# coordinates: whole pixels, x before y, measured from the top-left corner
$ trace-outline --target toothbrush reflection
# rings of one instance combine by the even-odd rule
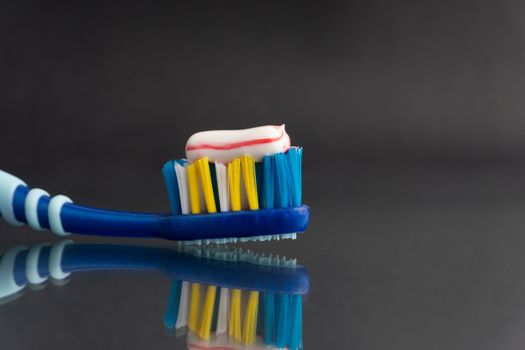
[[[223,247],[207,247],[180,245],[175,248],[165,248],[119,245],[93,244],[75,244],[71,241],[63,241],[53,245],[41,244],[28,249],[20,246],[11,248],[0,257],[0,304],[14,300],[26,285],[41,285],[51,276],[55,281],[65,280],[72,272],[99,270],[134,270],[163,272],[173,279],[164,316],[164,326],[179,336],[185,335],[188,349],[193,350],[212,349],[219,350],[252,349],[302,349],[302,298],[309,290],[309,279],[306,270],[291,259],[261,255],[235,248]]]

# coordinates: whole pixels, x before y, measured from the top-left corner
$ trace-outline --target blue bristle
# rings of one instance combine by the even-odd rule
[[[162,172],[168,193],[171,209],[173,214],[176,215],[182,214],[181,213],[179,194],[179,190],[175,171],[174,166],[176,161],[170,160],[163,165]]]
[[[274,340],[275,316],[275,302],[274,304],[275,297],[273,293],[265,293],[265,301],[264,305],[265,309],[264,316],[265,316],[264,333],[264,340],[266,345],[270,345],[273,344]]]
[[[290,328],[288,348],[290,350],[299,350],[302,345],[302,299],[300,295],[296,295],[292,297],[292,303],[290,316],[291,316],[290,324]]]
[[[264,156],[263,161],[263,178],[264,184],[263,188],[264,192],[264,208],[274,208],[274,198],[275,190],[274,186],[275,178],[275,164],[273,156]]]
[[[302,335],[302,328],[301,328],[299,337],[299,341],[297,349],[299,350],[303,350]],[[302,324],[302,319],[301,321],[301,326]]]
[[[283,153],[279,153],[274,155],[275,167],[275,196],[276,194],[275,203],[275,207],[288,207],[290,202],[290,173],[286,157]]]
[[[181,287],[181,281],[174,279],[171,288],[168,301],[168,305],[166,311],[164,315],[164,323],[167,329],[172,329],[175,327],[177,320],[179,310]]]
[[[287,345],[288,337],[289,331],[288,333],[289,311],[289,295],[283,294],[278,296],[279,302],[279,309],[277,326],[276,333],[276,337],[275,346],[278,348],[283,348]]]
[[[279,325],[278,322],[280,313],[281,299],[280,297],[276,296],[274,298],[274,305],[275,303],[274,310],[274,337],[273,341],[275,345],[275,343],[277,339],[277,330]]]
[[[255,164],[256,176],[257,191],[258,195],[259,208],[264,208],[264,198],[263,194],[264,184],[264,168],[263,163],[259,162]]]
[[[298,349],[301,350],[303,349],[302,334],[302,326],[303,328],[302,319],[303,315],[302,308],[302,297],[299,297],[299,316],[297,320],[298,328],[297,330],[298,334],[297,333],[298,341]]]
[[[286,154],[288,162],[291,178],[291,183],[292,193],[291,197],[293,206],[301,206],[302,196],[302,147],[294,147],[290,148]]]
[[[264,195],[264,207],[269,208],[279,207],[300,206],[302,199],[302,178],[301,174],[302,170],[302,148],[298,147],[292,147],[285,153],[278,153],[274,155],[263,157],[262,167],[263,187],[261,191]]]
[[[295,305],[294,301],[293,296],[290,295],[288,300],[289,300],[288,316],[287,320],[288,320],[286,328],[286,344],[288,347],[291,341],[293,330],[293,323],[295,311]]]

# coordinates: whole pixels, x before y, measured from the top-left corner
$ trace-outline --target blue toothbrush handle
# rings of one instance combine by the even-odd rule
[[[50,229],[57,235],[65,236],[71,233],[102,236],[133,237],[152,237],[176,240],[219,239],[223,238],[271,235],[287,233],[302,232],[307,228],[309,217],[309,208],[305,205],[292,208],[281,208],[196,215],[178,215],[152,214],[100,209],[75,204],[68,197],[61,195],[51,197],[47,192],[41,189],[29,189],[25,182],[12,175],[0,170],[0,212],[7,222],[14,225],[21,225],[26,223],[35,230]]]
[[[66,236],[72,233],[78,233],[96,235],[103,235],[135,237],[160,237],[159,225],[162,214],[144,214],[119,211],[103,210],[74,204],[70,198],[63,195],[50,196],[46,191],[37,188],[29,189],[25,182],[12,175],[0,170],[0,213],[8,223],[17,226],[25,224],[36,230],[49,229],[59,236]]]

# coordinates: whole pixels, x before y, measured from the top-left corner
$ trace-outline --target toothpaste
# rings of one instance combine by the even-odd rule
[[[189,163],[206,156],[210,162],[216,162],[227,163],[243,155],[250,155],[257,161],[261,161],[263,156],[283,152],[290,148],[290,139],[285,130],[285,124],[278,126],[264,126],[240,130],[223,130],[205,131],[194,134],[189,138],[186,144],[186,157]]]

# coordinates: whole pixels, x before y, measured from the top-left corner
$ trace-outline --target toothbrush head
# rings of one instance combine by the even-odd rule
[[[302,205],[302,147],[291,147],[289,137],[283,125],[260,127],[242,130],[224,130],[200,132],[190,137],[186,146],[187,159],[171,160],[166,163],[162,169],[173,215],[194,215],[213,214],[235,218],[243,216],[253,219],[246,227],[247,232],[238,232],[232,228],[231,236],[206,238],[205,243],[225,243],[252,240],[295,239],[298,232],[303,232],[308,223],[309,209]],[[280,213],[284,219],[278,221],[276,213]],[[193,243],[202,243],[198,236]],[[264,229],[263,223],[269,224]]]

